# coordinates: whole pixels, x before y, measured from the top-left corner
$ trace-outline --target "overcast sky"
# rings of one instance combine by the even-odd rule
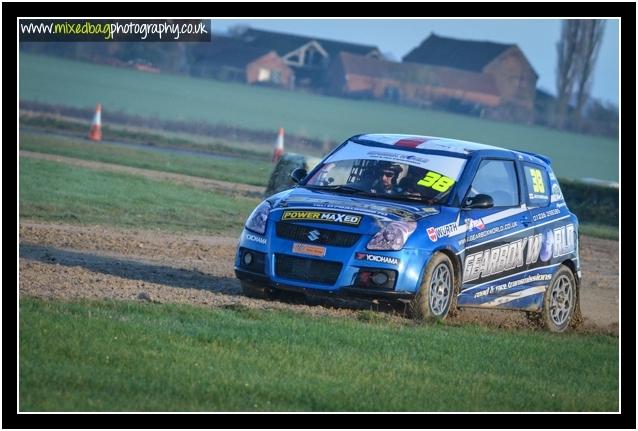
[[[442,36],[516,44],[520,47],[539,76],[537,86],[552,94],[556,94],[556,44],[560,36],[561,20],[539,19],[490,19],[480,20],[440,19],[380,20],[362,19],[358,20],[346,19],[341,20],[333,19],[288,19],[266,20],[254,19],[246,20],[236,19],[230,20],[212,19],[213,32],[224,32],[233,25],[242,24],[257,28],[378,46],[383,53],[389,53],[398,61],[432,32]],[[604,36],[596,67],[592,89],[593,97],[618,104],[619,92],[619,27],[618,20],[607,20]]]

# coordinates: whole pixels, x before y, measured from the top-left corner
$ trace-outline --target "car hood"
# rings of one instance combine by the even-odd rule
[[[436,206],[418,205],[378,198],[357,197],[352,195],[343,195],[330,192],[318,191],[298,187],[273,196],[273,210],[294,209],[307,209],[333,211],[341,211],[360,215],[377,222],[400,221],[418,221],[425,217],[436,215],[440,212]]]

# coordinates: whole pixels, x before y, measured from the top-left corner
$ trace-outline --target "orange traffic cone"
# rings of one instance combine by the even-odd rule
[[[97,103],[96,110],[91,127],[88,135],[88,139],[95,141],[101,141],[102,137],[101,126],[101,104]]]
[[[274,151],[273,158],[273,162],[278,162],[284,151],[284,129],[280,127],[278,134],[276,145]]]

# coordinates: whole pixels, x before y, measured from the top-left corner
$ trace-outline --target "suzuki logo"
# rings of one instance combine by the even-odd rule
[[[316,241],[320,236],[320,232],[316,230],[313,230],[308,233],[307,238],[312,241]]]

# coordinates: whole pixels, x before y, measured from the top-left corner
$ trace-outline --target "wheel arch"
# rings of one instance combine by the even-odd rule
[[[561,261],[561,265],[568,267],[571,271],[573,275],[576,285],[576,289],[579,290],[580,288],[580,281],[577,273],[577,269],[575,264],[572,259],[568,259],[562,262]]]
[[[460,257],[454,253],[454,251],[448,248],[443,247],[432,251],[432,255],[437,253],[441,253],[445,255],[449,258],[452,263],[454,275],[456,295],[457,293],[457,296],[460,291],[462,280],[462,265]]]

